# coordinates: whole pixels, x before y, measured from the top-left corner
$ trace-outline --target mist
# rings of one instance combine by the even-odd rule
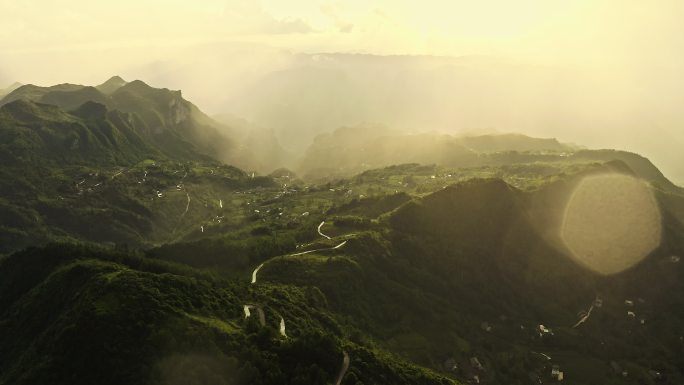
[[[394,385],[497,384],[684,384],[684,251],[684,5],[682,0],[637,1],[633,0],[199,0],[0,0],[0,385],[161,384],[263,385],[360,384]]]
[[[376,125],[404,131],[453,133],[514,132],[560,140],[592,148],[626,149],[647,156],[675,182],[684,182],[684,155],[680,150],[684,142],[684,113],[677,102],[684,99],[684,85],[681,19],[684,7],[674,0],[649,7],[612,1],[553,6],[530,0],[515,7],[494,1],[481,5],[432,3],[421,9],[404,4],[392,8],[382,1],[366,6],[356,3],[326,7],[316,2],[303,2],[288,10],[269,1],[253,6],[241,1],[217,1],[191,12],[176,4],[161,11],[156,32],[136,15],[123,35],[114,38],[93,22],[115,23],[110,17],[97,15],[98,5],[77,11],[78,1],[70,1],[62,7],[85,34],[76,34],[70,28],[45,25],[32,33],[21,47],[6,34],[0,38],[0,89],[16,81],[44,85],[63,83],[98,84],[116,73],[128,80],[141,79],[154,86],[182,90],[184,96],[210,115],[229,114],[273,130],[284,148],[300,155],[317,135],[345,126]],[[30,12],[42,4],[38,0],[23,6],[1,5],[29,26],[44,20]],[[122,17],[136,6],[123,3],[114,14]],[[493,13],[492,8],[508,12],[508,19]],[[8,28],[22,32],[15,22]],[[482,25],[468,21],[474,16]]]

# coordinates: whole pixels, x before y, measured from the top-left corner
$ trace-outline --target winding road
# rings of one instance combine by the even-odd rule
[[[333,250],[338,249],[344,246],[347,242],[347,240],[346,240],[333,247],[318,249],[311,250],[298,253],[290,254],[284,256],[298,256],[317,252],[329,250]],[[264,266],[264,263],[263,263],[253,270],[251,284],[255,284],[257,281],[257,274],[260,269]]]
[[[342,366],[340,370],[340,372],[337,379],[335,383],[336,385],[340,385],[342,380],[348,369],[349,368],[350,360],[348,353],[345,351],[343,351],[343,356],[344,354]]]
[[[286,335],[286,330],[284,318],[281,317],[280,320],[279,332],[283,337],[288,338],[287,333]]]
[[[259,270],[263,267],[264,263],[261,263],[252,273],[252,277],[251,284],[252,284],[256,283],[257,279],[257,274]]]
[[[322,227],[325,223],[325,221],[322,221],[319,225],[317,229],[318,233],[323,237],[327,238],[328,239],[332,239],[331,237],[321,232],[321,229]]]
[[[251,315],[250,309],[257,309],[260,325],[265,327],[265,315],[261,307],[253,305],[244,304],[243,307],[245,318],[249,318]],[[345,375],[349,368],[350,362],[350,358],[347,352],[343,350],[343,361],[335,385],[340,385]],[[318,249],[287,255],[288,256],[297,256],[327,250],[334,250],[342,247],[348,242],[345,240],[333,247]],[[286,327],[284,318],[280,316],[279,331],[280,335],[286,338],[289,338],[286,333]],[[253,270],[251,284],[255,284],[257,281],[257,272],[265,265],[262,263]],[[320,231],[325,222],[326,221],[322,221],[319,225],[317,230],[320,235],[328,239],[333,239]]]
[[[595,299],[585,315],[580,318],[576,324],[572,326],[572,328],[576,328],[577,327],[583,323],[587,321],[591,314],[595,304],[596,303],[596,299]]]
[[[258,314],[259,320],[259,322],[262,327],[265,326],[265,315],[262,308],[258,306],[252,305],[243,305],[243,310],[245,314],[245,318],[249,318],[251,315],[250,309],[256,309]]]
[[[181,215],[180,218],[181,219],[185,216],[189,209],[189,204],[190,206],[191,199],[189,195],[186,191],[187,201],[186,207],[184,211]]]
[[[308,254],[327,250],[332,250],[337,249],[343,246],[348,242],[346,240],[333,247],[328,248],[316,249],[302,252],[293,254],[285,255],[288,256],[296,256]]]

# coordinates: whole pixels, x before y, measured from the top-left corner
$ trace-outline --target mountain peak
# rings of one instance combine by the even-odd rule
[[[96,88],[105,94],[110,94],[114,92],[123,86],[127,84],[127,83],[124,79],[117,75],[113,76],[105,82],[98,86]]]
[[[127,84],[129,87],[134,88],[152,88],[152,87],[148,85],[148,84],[141,80],[136,79]]]
[[[126,83],[126,81],[124,79],[117,75],[114,75],[103,84],[112,83]]]

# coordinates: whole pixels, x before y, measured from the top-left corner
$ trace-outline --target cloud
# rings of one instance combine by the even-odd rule
[[[354,28],[354,24],[345,20],[339,16],[339,10],[336,6],[329,4],[325,4],[320,7],[322,13],[328,17],[333,21],[339,32],[344,33],[348,33],[352,32]]]
[[[249,0],[227,0],[224,5],[219,20],[220,24],[227,24],[232,35],[269,34],[298,34],[315,32],[310,25],[300,18],[277,18],[268,12],[257,2]]]
[[[263,32],[269,34],[293,34],[297,33],[301,34],[306,33],[311,33],[316,31],[308,24],[300,19],[286,20],[279,20],[273,19],[266,28],[265,27]]]

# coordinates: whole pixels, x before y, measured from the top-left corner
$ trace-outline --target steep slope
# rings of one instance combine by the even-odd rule
[[[68,113],[53,105],[17,100],[0,107],[0,156],[3,166],[0,170],[0,213],[3,219],[0,225],[0,254],[57,239],[76,239],[86,241],[141,245],[175,236],[176,231],[188,231],[178,224],[185,216],[179,214],[189,209],[190,192],[196,200],[203,194],[240,188],[248,178],[244,172],[221,164],[188,148],[184,152],[192,159],[204,160],[198,168],[196,163],[178,163],[182,157],[166,158],[160,148],[140,134],[144,122],[135,114],[107,109],[104,105],[89,101]],[[187,215],[187,219],[210,218],[212,208],[202,206]],[[213,177],[210,181],[203,180],[201,174],[210,170]],[[249,184],[258,185],[262,179],[250,179]],[[192,190],[197,185],[197,196]]]
[[[131,127],[125,124],[115,125],[109,117],[120,123],[125,123],[115,111],[110,115],[105,106],[92,102],[87,102],[72,114],[66,113],[55,106],[22,100],[17,100],[0,107],[0,137],[2,137],[2,156],[5,164],[18,164],[23,162],[42,161],[63,162],[67,164],[125,164],[157,154],[155,150],[147,145],[143,141]]]
[[[171,91],[167,89],[157,89],[149,86],[143,82],[136,80],[121,87],[114,92],[111,97],[116,108],[122,111],[138,115],[144,124],[140,129],[142,135],[153,143],[168,156],[188,158],[192,158],[192,151],[216,157],[222,152],[231,152],[235,145],[227,138],[220,134],[210,119],[191,103],[182,98],[180,91]]]
[[[231,117],[220,123],[207,116],[193,104],[183,98],[180,91],[154,88],[139,80],[128,82],[115,75],[102,84],[95,87],[67,84],[45,87],[29,85],[19,87],[0,100],[0,105],[19,100],[25,100],[58,106],[65,111],[72,111],[88,101],[104,105],[110,110],[116,110],[133,115],[128,122],[140,137],[154,146],[167,157],[183,160],[200,160],[205,161],[210,157],[247,169],[267,173],[281,166],[287,155],[280,146],[272,131],[251,125],[244,121]]]
[[[30,249],[0,260],[0,334],[4,340],[0,352],[0,383],[25,384],[120,384],[282,384],[303,385],[332,383],[337,375],[343,355],[353,356],[345,384],[354,383],[357,378],[376,384],[449,384],[453,382],[388,355],[353,343],[341,337],[339,327],[326,313],[325,308],[312,302],[297,288],[280,290],[288,296],[281,303],[263,304],[268,323],[260,327],[255,317],[244,318],[242,304],[263,299],[275,293],[249,290],[245,285],[228,282],[178,265],[167,264],[133,255],[65,245],[51,245],[41,249]],[[277,314],[288,314],[288,338],[279,337],[276,331]]]

